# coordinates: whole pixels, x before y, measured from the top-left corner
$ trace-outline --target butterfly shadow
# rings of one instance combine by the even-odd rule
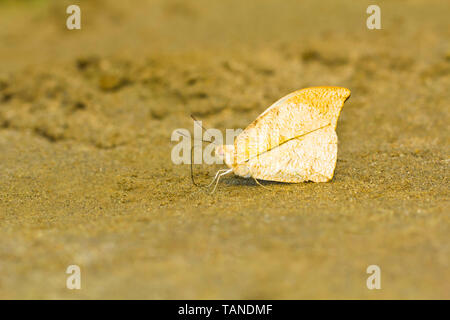
[[[252,178],[245,178],[237,176],[233,176],[231,177],[227,177],[222,179],[221,182],[229,186],[242,186],[257,187],[261,187],[257,184],[260,183],[262,186],[281,185],[285,185],[285,183],[281,182],[262,180],[258,180],[258,183]]]

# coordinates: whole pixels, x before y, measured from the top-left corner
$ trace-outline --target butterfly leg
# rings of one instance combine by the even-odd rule
[[[256,178],[252,177],[258,185],[264,188],[265,189],[270,190],[270,189],[261,184]]]
[[[216,181],[216,183],[213,190],[212,190],[211,194],[213,194],[215,191],[221,176],[225,175],[233,171],[233,169],[228,169],[230,170],[227,170],[218,175],[218,177]]]
[[[205,187],[210,187],[215,181],[217,178],[219,174],[219,173],[224,172],[230,169],[221,169],[217,171],[215,176],[214,179],[211,181],[212,182]]]

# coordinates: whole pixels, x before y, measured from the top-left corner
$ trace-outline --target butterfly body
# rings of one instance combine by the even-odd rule
[[[216,147],[216,156],[223,158],[226,165],[237,175],[242,177],[290,183],[297,183],[306,181],[325,182],[332,180],[337,159],[337,136],[335,130],[340,112],[344,103],[350,97],[350,90],[339,87],[313,87],[296,91],[280,99],[267,109],[236,138],[234,144]]]

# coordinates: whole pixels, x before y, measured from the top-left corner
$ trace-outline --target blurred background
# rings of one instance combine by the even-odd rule
[[[113,1],[0,0],[0,298],[69,298],[232,299],[449,298],[449,170],[450,2],[442,0],[351,1],[241,0],[210,1],[153,0]],[[178,128],[194,129],[189,115],[194,112],[207,128],[244,128],[273,102],[292,91],[314,85],[334,85],[348,87],[353,93],[343,110],[338,125],[339,146],[338,161],[333,181],[325,184],[267,184],[268,191],[249,181],[231,176],[223,179],[213,196],[198,190],[190,182],[189,166],[173,164],[170,158],[172,132]],[[81,267],[82,290],[67,290],[65,269],[73,263]],[[382,274],[382,290],[366,289],[366,267],[379,264]],[[381,30],[368,30],[366,8],[373,3],[381,6]],[[73,3],[81,7],[81,30],[68,30],[66,8]],[[197,169],[198,180],[207,182],[220,166],[202,166]]]

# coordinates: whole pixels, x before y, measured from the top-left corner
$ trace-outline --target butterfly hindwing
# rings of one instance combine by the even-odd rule
[[[337,136],[333,127],[329,126],[301,137],[290,140],[278,146],[247,161],[247,166],[251,176],[257,179],[293,183],[308,181],[319,182],[326,182],[332,179],[337,158]]]

